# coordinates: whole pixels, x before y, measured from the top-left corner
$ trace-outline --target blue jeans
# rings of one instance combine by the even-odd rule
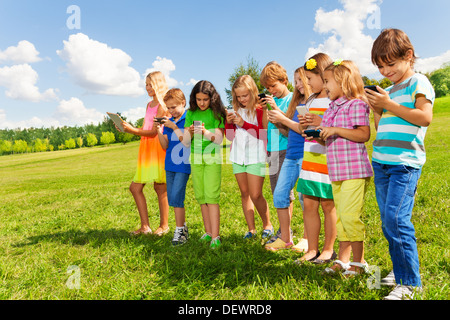
[[[186,185],[189,178],[189,174],[185,173],[179,172],[166,171],[167,194],[169,206],[174,207],[180,208],[184,208],[184,204],[186,188]]]
[[[414,204],[414,198],[421,169],[414,168],[402,165],[391,165],[381,164],[374,161],[372,163],[374,171],[374,180],[376,191],[376,196],[380,212],[383,232],[389,244],[389,249],[396,281],[397,284],[421,287],[421,280],[419,270],[419,262],[417,246],[414,227],[411,221],[412,212]]]
[[[277,208],[288,208],[290,205],[290,196],[291,192],[295,185],[299,177],[301,168],[302,166],[303,158],[297,159],[289,159],[285,158],[281,168],[273,195],[274,207]],[[303,209],[303,200],[301,195],[299,194],[300,202]]]

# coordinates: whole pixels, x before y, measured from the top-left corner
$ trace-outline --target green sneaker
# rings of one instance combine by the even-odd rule
[[[218,248],[222,245],[221,244],[220,236],[215,237],[217,238],[212,239],[210,246],[213,249]]]
[[[207,233],[206,233],[204,234],[203,234],[201,238],[198,240],[201,242],[210,242],[212,239],[211,235]]]

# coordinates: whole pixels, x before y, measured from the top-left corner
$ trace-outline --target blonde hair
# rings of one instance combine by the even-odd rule
[[[354,62],[349,60],[344,60],[339,63],[332,63],[323,71],[332,71],[334,78],[337,83],[341,88],[345,96],[349,100],[356,99],[360,99],[366,101],[366,95],[364,89],[364,84],[358,68]]]
[[[298,73],[304,89],[304,94],[301,94],[299,90],[295,87],[291,101],[286,112],[286,116],[290,119],[292,118],[295,113],[296,108],[299,104],[302,101],[306,101],[306,100],[311,94],[311,90],[308,83],[305,72],[304,67],[300,67],[295,70],[294,75]]]
[[[173,89],[168,90],[163,99],[163,100],[166,105],[168,101],[172,99],[176,101],[177,103],[184,104],[185,107],[186,105],[186,99],[184,94],[181,89],[177,88],[173,88]]]
[[[166,82],[165,78],[162,72],[158,71],[155,71],[148,74],[146,78],[150,80],[150,83],[155,92],[157,100],[166,112],[167,109],[165,105],[164,98],[165,95],[168,90],[168,86]]]
[[[285,68],[275,61],[271,61],[264,67],[260,75],[260,81],[263,86],[266,87],[270,84],[276,81],[278,81],[286,85],[287,87],[288,83],[288,76],[286,71]]]
[[[232,87],[232,101],[233,109],[236,111],[243,107],[241,103],[238,100],[236,96],[235,89],[243,87],[249,91],[250,97],[250,103],[245,109],[249,111],[252,116],[256,115],[255,114],[256,107],[258,100],[258,89],[256,84],[254,80],[251,76],[247,75],[243,75],[238,77],[234,83]]]

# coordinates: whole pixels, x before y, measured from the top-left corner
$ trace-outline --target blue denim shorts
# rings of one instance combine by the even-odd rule
[[[166,175],[167,193],[169,206],[174,207],[180,208],[184,208],[184,204],[186,188],[186,185],[189,178],[189,174],[181,172],[166,171]]]
[[[287,208],[290,206],[290,202],[294,200],[291,197],[292,190],[295,186],[300,174],[300,171],[302,166],[303,158],[297,159],[289,159],[285,158],[280,171],[275,189],[273,194],[274,208]]]

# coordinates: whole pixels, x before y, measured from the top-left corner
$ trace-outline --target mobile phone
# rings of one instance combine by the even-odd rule
[[[195,127],[201,127],[202,126],[202,122],[200,121],[193,121],[194,128]]]
[[[366,90],[366,88],[376,92],[378,92],[377,87],[376,89],[376,85],[369,85],[364,87]]]
[[[258,95],[259,99],[263,99],[266,98],[266,95],[263,93],[259,94]],[[273,110],[272,106],[268,103],[266,103],[266,105],[268,109],[269,110]]]
[[[304,133],[305,134],[309,137],[318,137],[316,138],[320,137],[320,134],[321,130],[309,129],[311,130],[305,130]]]
[[[162,124],[165,119],[164,117],[156,117],[155,116],[154,121],[159,123]]]
[[[301,105],[296,107],[298,114],[304,116],[307,112],[308,114],[308,110],[306,106],[305,105]]]

